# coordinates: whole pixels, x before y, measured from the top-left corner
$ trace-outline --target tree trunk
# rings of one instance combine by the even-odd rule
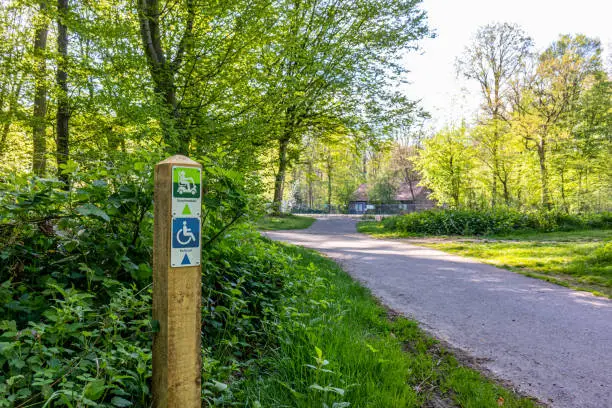
[[[3,126],[2,133],[0,137],[0,156],[1,158],[4,153],[7,142],[8,136],[8,134],[10,130],[10,120],[7,120],[4,124]]]
[[[407,168],[404,168],[404,181],[408,183],[411,194],[412,199],[414,203],[416,203],[416,199],[413,186],[414,181],[413,178],[413,172]]]
[[[508,182],[507,176],[501,181],[503,188],[504,201],[507,208],[508,207],[510,206],[510,195],[509,191]]]
[[[2,133],[0,137],[0,155],[4,153],[8,140],[8,135],[10,130],[10,126],[16,111],[23,83],[23,79],[20,79],[17,84],[13,84],[13,89],[9,97],[9,104],[8,111],[6,116],[6,120],[3,126]]]
[[[545,142],[542,138],[537,146],[537,150],[539,159],[540,170],[541,184],[541,204],[545,209],[550,209],[551,205],[549,198],[548,183],[548,172],[546,160],[546,146]]]
[[[309,160],[308,165],[308,205],[311,210],[312,210],[314,201],[313,196],[313,182],[312,178],[313,170],[313,165],[311,160]]]
[[[46,125],[47,103],[47,89],[45,81],[46,67],[46,58],[44,54],[46,49],[48,30],[48,22],[47,18],[44,14],[46,10],[46,3],[41,1],[39,9],[39,19],[35,29],[34,44],[34,56],[35,60],[34,77],[35,86],[34,95],[34,102],[32,124],[33,148],[33,173],[38,176],[43,176],[46,170]]]
[[[492,188],[491,207],[495,208],[497,204],[496,197],[497,199],[497,179],[498,179],[496,170],[494,170],[494,173],[492,179]]]
[[[328,195],[327,193],[328,199],[328,213],[332,213],[332,172],[333,169],[332,164],[333,166],[332,160],[331,153],[332,152],[328,153],[327,162],[327,167]]]
[[[560,173],[561,181],[561,194],[564,211],[569,214],[569,207],[567,203],[565,191],[565,170],[561,169]]]
[[[274,196],[273,200],[272,207],[273,214],[277,215],[281,213],[281,208],[283,196],[286,171],[288,164],[287,152],[290,139],[289,135],[284,135],[286,136],[279,140],[279,164],[278,171],[275,178],[275,185]]]
[[[63,181],[68,188],[69,176],[62,173],[62,166],[68,162],[69,154],[69,119],[70,115],[68,99],[67,65],[68,53],[68,41],[67,28],[65,22],[68,11],[68,0],[58,0],[58,5],[57,27],[58,31],[57,38],[58,52],[59,56],[57,65],[56,82],[59,90],[56,120],[56,159],[59,179]]]

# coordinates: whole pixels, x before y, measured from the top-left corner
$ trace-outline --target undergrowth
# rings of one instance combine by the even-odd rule
[[[379,232],[396,232],[410,234],[445,235],[491,235],[522,231],[550,232],[555,231],[570,231],[591,228],[612,229],[612,213],[607,212],[595,214],[573,215],[555,211],[520,212],[508,209],[491,211],[461,210],[445,209],[447,210],[429,210],[385,218],[381,222]]]
[[[153,164],[160,159],[153,154],[141,153],[114,163],[100,163],[84,169],[71,162],[63,169],[72,182],[68,188],[57,180],[32,178],[13,175],[0,180],[0,407],[71,406],[148,407],[151,403],[151,340],[156,329],[151,321],[151,273]],[[285,287],[286,260],[279,250],[266,244],[242,220],[251,214],[247,180],[202,158],[204,165],[205,208],[202,233],[203,249],[203,361],[203,397],[210,405],[223,396],[230,379],[241,374],[277,341],[268,335],[278,319],[278,303]]]

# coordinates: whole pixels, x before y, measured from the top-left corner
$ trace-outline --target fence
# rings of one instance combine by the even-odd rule
[[[331,214],[374,215],[394,215],[405,214],[413,212],[420,211],[432,208],[432,205],[417,203],[415,204],[370,204],[365,207],[364,211],[357,211],[353,209],[350,209],[345,206],[332,206],[324,205],[311,207],[307,206],[297,206],[287,207],[289,213],[296,214]]]

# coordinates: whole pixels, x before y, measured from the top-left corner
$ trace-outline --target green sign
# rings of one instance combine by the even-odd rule
[[[183,167],[173,166],[172,171],[173,193],[173,198],[184,198],[199,199],[201,192],[201,174],[199,168],[189,167]]]

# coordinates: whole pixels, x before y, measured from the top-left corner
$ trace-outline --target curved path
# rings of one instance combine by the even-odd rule
[[[603,408],[612,407],[612,301],[537,280],[461,257],[395,240],[380,240],[355,232],[356,220],[344,218],[318,219],[308,230],[266,232],[268,237],[321,251],[340,263],[346,271],[366,286],[389,307],[420,322],[422,326],[433,335],[479,360],[499,378],[510,381],[517,389],[555,407]]]

